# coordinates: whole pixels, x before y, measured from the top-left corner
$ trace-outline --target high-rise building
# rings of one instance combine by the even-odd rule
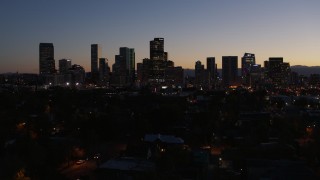
[[[279,86],[285,86],[289,84],[290,82],[290,76],[291,72],[290,65],[291,64],[283,62],[283,58],[281,57],[270,57],[268,62],[266,63],[265,61],[265,66],[267,63],[266,69],[268,78],[269,78],[274,85]]]
[[[137,80],[140,84],[143,80],[143,63],[137,63]]]
[[[249,85],[250,83],[250,78],[251,70],[252,66],[256,64],[255,59],[255,54],[249,53],[245,53],[241,60],[241,73],[242,79],[244,84]]]
[[[174,62],[168,59],[168,53],[164,51],[164,38],[154,38],[154,40],[150,41],[150,59],[144,58],[142,64],[139,64],[138,71],[138,78],[140,85],[145,86],[143,85],[148,85],[153,88],[153,90],[160,86],[174,86],[178,85],[178,86],[182,85],[183,79],[183,71],[182,67],[174,67]]]
[[[129,49],[130,56],[129,54],[129,58],[127,62],[128,76],[128,80],[130,83],[134,83],[135,79],[135,50],[132,48]]]
[[[280,85],[283,77],[282,73],[282,69],[283,59],[282,57],[271,57],[269,58],[268,69],[268,76],[272,81],[273,84]]]
[[[197,62],[196,60],[195,67],[195,76],[197,80],[197,77],[200,77],[202,72],[204,71],[204,64],[203,66],[200,60],[198,60]]]
[[[168,58],[168,52],[164,52],[164,60],[167,61],[168,61],[169,56]]]
[[[195,64],[195,80],[194,84],[197,88],[204,89],[211,89],[211,85],[212,85],[210,81],[211,77],[210,76],[210,72],[207,68],[206,70],[199,59]]]
[[[39,46],[39,74],[42,75],[47,75],[55,73],[55,67],[54,52],[54,48],[53,43],[40,43]]]
[[[242,56],[241,67],[241,75],[244,76],[248,75],[250,73],[251,67],[252,66],[255,64],[256,64],[255,58],[255,54],[249,53],[245,53],[243,57]]]
[[[270,57],[269,60],[268,66],[269,64],[269,70],[272,70],[270,71],[275,70],[280,71],[281,67],[280,69],[282,62],[283,64],[283,57]]]
[[[167,56],[167,54],[165,54],[164,49],[164,38],[154,38],[154,40],[150,41],[150,59],[153,60],[165,60],[165,56]]]
[[[108,59],[104,58],[99,58],[99,79],[102,83],[103,81],[106,82],[109,80],[110,67],[109,69],[108,63]]]
[[[209,72],[210,76],[210,85],[214,83],[216,76],[216,68],[215,57],[207,57],[207,71]]]
[[[165,78],[166,84],[164,85],[170,86],[174,85],[175,86],[183,86],[184,78],[183,80],[184,75],[184,71],[182,67],[181,66],[173,67],[175,66],[165,67]]]
[[[78,85],[83,84],[85,81],[85,70],[82,66],[75,64],[70,68],[71,76],[72,74],[72,79],[71,83],[77,86]]]
[[[247,84],[254,88],[257,88],[262,82],[262,77],[263,77],[262,73],[262,69],[260,64],[255,64],[251,66],[250,71],[250,75],[249,84]]]
[[[284,85],[289,85],[291,82],[291,76],[290,78],[291,72],[290,63],[286,62],[285,62],[283,63],[282,63],[281,67],[282,79],[281,84]]]
[[[119,51],[119,55],[115,55],[115,63],[113,66],[113,70],[114,74],[113,83],[116,84],[123,86],[126,85],[131,85],[134,83],[135,77],[135,50],[127,47],[120,47]]]
[[[156,85],[157,84],[164,83],[165,81],[165,73],[166,65],[165,61],[157,60],[153,60],[145,58],[146,59],[143,59],[142,71],[143,81],[142,83],[144,84],[148,84],[148,83]]]
[[[97,75],[99,73],[98,68],[98,61],[101,55],[101,48],[99,44],[91,44],[91,71],[92,75]]]
[[[238,75],[238,56],[222,56],[222,80],[225,87],[226,87],[238,84],[237,83]]]
[[[197,62],[196,60],[195,67],[195,83],[196,87],[201,87],[201,86],[203,83],[203,76],[205,69],[200,60],[198,60]]]
[[[59,72],[60,74],[64,74],[68,72],[68,71],[71,67],[72,66],[71,61],[70,59],[60,59],[59,62]]]

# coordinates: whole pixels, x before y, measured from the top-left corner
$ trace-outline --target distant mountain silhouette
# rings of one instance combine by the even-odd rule
[[[308,66],[298,65],[294,65],[296,66],[291,66],[291,70],[298,73],[300,75],[310,76],[310,74],[320,74],[320,66]],[[195,75],[194,69],[184,69],[184,75],[187,76],[194,77]],[[222,69],[218,69],[218,72],[221,77],[221,75]],[[240,75],[241,71],[240,67],[238,70],[238,74]]]
[[[294,65],[296,66],[291,66],[291,70],[298,73],[298,74],[308,76],[311,74],[320,74],[320,66],[308,66],[298,65]]]

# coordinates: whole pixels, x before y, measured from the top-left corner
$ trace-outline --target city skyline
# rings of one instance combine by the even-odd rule
[[[121,3],[114,1],[93,3],[82,1],[71,1],[60,3],[63,1],[47,2],[5,2],[0,9],[2,24],[2,29],[0,47],[1,51],[0,58],[1,62],[0,73],[14,72],[39,73],[38,58],[38,43],[53,43],[55,50],[55,57],[56,65],[59,59],[71,59],[76,64],[84,65],[86,72],[90,72],[90,44],[101,44],[102,51],[101,56],[109,59],[109,64],[114,64],[116,55],[119,47],[131,47],[135,49],[136,57],[136,63],[142,62],[143,58],[149,57],[149,41],[155,37],[165,38],[166,51],[170,52],[167,59],[174,61],[176,65],[185,68],[193,69],[195,63],[198,59],[205,63],[206,57],[215,57],[219,70],[222,66],[222,56],[241,56],[246,52],[254,53],[256,57],[256,63],[261,64],[270,57],[282,57],[292,65],[300,65],[317,66],[320,55],[319,51],[320,45],[320,26],[317,22],[320,16],[318,9],[320,2],[311,0],[307,2],[285,0],[280,2],[275,1],[259,2],[246,0],[241,2],[230,1],[226,2],[219,2],[203,1],[199,2],[185,1],[173,1],[151,2],[145,1],[135,2],[125,1]]]

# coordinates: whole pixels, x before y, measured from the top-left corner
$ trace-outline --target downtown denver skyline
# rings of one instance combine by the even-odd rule
[[[90,45],[96,43],[102,46],[102,57],[109,59],[109,65],[114,64],[114,56],[118,53],[119,47],[130,47],[135,49],[136,55],[136,63],[141,62],[143,58],[149,58],[149,41],[155,37],[163,37],[165,41],[165,49],[169,54],[169,59],[174,61],[176,65],[185,68],[194,68],[195,61],[200,60],[204,62],[207,57],[215,57],[219,68],[221,68],[221,56],[242,56],[245,52],[256,53],[257,64],[261,64],[270,57],[282,56],[291,65],[299,65],[318,66],[320,55],[320,13],[318,9],[320,1],[314,0],[303,1],[295,0],[284,0],[256,1],[250,0],[238,1],[232,0],[224,2],[204,0],[200,1],[183,0],[149,1],[145,0],[135,1],[125,0],[120,2],[115,0],[105,1],[80,1],[72,0],[66,1],[58,0],[53,2],[36,0],[26,1],[9,1],[5,0],[0,7],[1,30],[0,53],[0,73],[11,72],[17,72],[38,73],[38,65],[39,61],[38,50],[39,43],[44,42],[54,43],[56,61],[63,58],[71,58],[73,63],[83,65],[86,71],[90,72]]]

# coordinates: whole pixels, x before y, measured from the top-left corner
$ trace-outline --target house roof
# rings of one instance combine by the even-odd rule
[[[154,142],[158,140],[164,143],[173,144],[183,144],[184,142],[184,140],[178,137],[172,136],[174,135],[169,135],[153,134],[146,134],[144,138],[144,141],[147,142]]]
[[[155,164],[152,162],[142,159],[131,157],[123,157],[121,158],[108,160],[108,161],[104,163],[99,166],[99,169],[108,169],[112,170],[129,171],[153,171],[155,168]]]

